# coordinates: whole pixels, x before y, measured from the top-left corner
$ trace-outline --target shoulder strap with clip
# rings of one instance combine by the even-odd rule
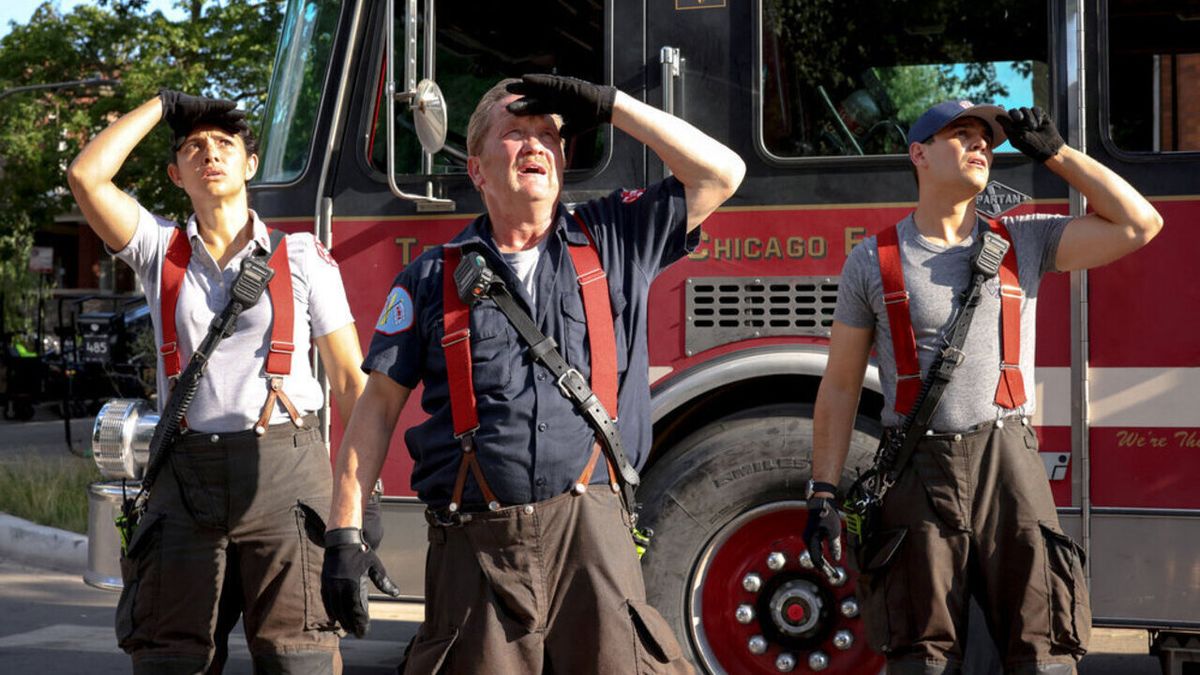
[[[136,496],[126,500],[121,507],[126,530],[121,533],[123,542],[128,542],[143,510],[151,488],[163,466],[178,437],[183,419],[194,397],[207,362],[221,341],[234,332],[237,318],[244,311],[258,302],[274,274],[264,255],[252,254],[243,259],[240,271],[230,289],[230,300],[222,311],[212,319],[205,337],[192,354],[187,366],[170,392],[158,423],[155,427],[149,446],[150,461]]]
[[[901,426],[902,443],[888,472],[894,477],[903,470],[920,440],[925,434],[940,403],[941,398],[952,377],[954,369],[962,363],[964,355],[962,351],[976,309],[981,298],[982,288],[985,281],[996,276],[1010,245],[1003,237],[981,226],[977,232],[979,238],[971,259],[972,281],[962,296],[958,311],[945,338],[942,350],[937,356],[922,384],[921,392],[912,411]]]
[[[488,266],[482,255],[475,251],[464,251],[462,259],[453,273],[460,298],[469,306],[485,297],[491,298],[517,331],[528,347],[530,356],[551,371],[560,391],[584,417],[596,433],[606,457],[617,470],[620,478],[622,499],[631,517],[637,519],[637,506],[633,493],[640,481],[637,471],[628,460],[623,450],[619,430],[604,405],[580,373],[568,363],[558,350],[555,341],[541,332],[528,314],[515,300],[503,282]]]

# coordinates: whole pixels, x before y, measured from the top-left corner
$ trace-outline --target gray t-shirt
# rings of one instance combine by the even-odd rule
[[[922,376],[926,375],[957,306],[959,296],[970,283],[969,261],[976,234],[951,247],[937,245],[919,234],[911,214],[898,224],[902,266]],[[999,277],[985,282],[983,295],[964,345],[965,360],[956,370],[931,424],[939,431],[961,431],[1005,413],[993,402],[1000,371],[1000,320]],[[852,327],[874,329],[874,343],[885,400],[882,421],[887,426],[899,425],[902,420],[895,410],[896,370],[891,333],[884,304],[876,238],[871,236],[849,254],[840,279],[835,320]],[[1021,343],[1020,366],[1027,398],[1021,412],[1032,414],[1035,408],[1034,369],[1036,301],[1041,277],[1052,270],[1061,235],[1070,217],[1035,214],[1001,219],[1011,236],[1017,257],[1020,284],[1026,296],[1021,308]]]
[[[267,294],[239,316],[234,334],[221,341],[209,362],[187,415],[188,427],[196,432],[223,433],[252,429],[269,393],[264,371],[273,313]],[[284,379],[284,391],[301,413],[319,410],[325,402],[319,382],[314,378],[308,354],[313,339],[330,333],[353,322],[337,264],[310,233],[296,233],[285,238],[294,303],[294,345],[290,375]],[[176,312],[176,325],[181,366],[185,368],[193,352],[206,335],[213,317],[225,307],[242,259],[257,247],[270,248],[269,234],[266,226],[252,210],[254,240],[233,256],[224,269],[219,269],[200,238],[194,216],[185,226],[193,251],[182,282]],[[139,218],[132,240],[114,256],[130,265],[138,276],[152,311],[156,345],[162,345],[160,291],[162,262],[176,225],[139,207]],[[157,361],[160,410],[166,401],[167,383],[160,353]],[[277,402],[271,424],[287,422],[286,410]]]

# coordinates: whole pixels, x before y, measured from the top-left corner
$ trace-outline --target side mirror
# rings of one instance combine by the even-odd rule
[[[386,122],[385,126],[387,149],[385,169],[389,188],[396,197],[414,202],[418,211],[452,211],[456,205],[452,200],[435,197],[433,193],[433,181],[426,180],[425,195],[405,192],[396,184],[395,167],[395,103],[401,101],[408,104],[414,115],[414,124],[423,152],[422,163],[423,171],[428,174],[432,166],[432,155],[442,149],[446,138],[447,126],[446,104],[440,89],[433,81],[433,44],[436,34],[432,0],[426,0],[425,9],[426,78],[417,83],[416,72],[418,39],[417,0],[405,0],[405,57],[405,79],[403,92],[397,90],[394,68],[395,60],[395,4],[403,0],[386,0],[386,65],[385,70]]]
[[[447,133],[447,113],[445,100],[439,86],[431,79],[422,79],[418,85],[411,105],[416,132],[421,146],[426,153],[435,154],[443,148]]]

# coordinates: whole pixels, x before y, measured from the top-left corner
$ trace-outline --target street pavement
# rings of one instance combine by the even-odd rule
[[[129,658],[116,647],[112,621],[118,594],[89,587],[81,581],[82,569],[66,573],[24,566],[4,554],[5,542],[0,542],[0,672],[45,675],[103,675],[129,672]],[[375,601],[371,607],[371,633],[363,640],[348,638],[341,643],[346,675],[390,675],[399,661],[404,647],[416,631],[424,612],[422,604]],[[1157,675],[1161,672],[1157,659],[1148,655],[1148,637],[1144,630],[1093,629],[1091,652],[1079,665],[1080,675]],[[30,455],[52,456],[56,453],[67,454],[63,421],[42,408],[31,422],[0,421],[0,462]],[[230,638],[231,657],[225,673],[236,675],[252,673],[240,624]],[[91,420],[74,420],[71,431],[76,444],[89,444]]]
[[[116,647],[112,621],[118,594],[100,590],[84,585],[79,575],[39,570],[0,560],[0,662],[5,673],[37,673],[41,675],[112,675],[129,673],[129,658]],[[378,601],[371,604],[371,631],[364,640],[348,638],[341,642],[346,675],[383,675],[393,673],[404,647],[416,631],[424,612],[421,604]],[[1106,629],[1093,629],[1092,652],[1080,663],[1080,675],[1156,675],[1161,672],[1156,659],[1147,655],[1147,639],[1145,631]],[[240,625],[230,638],[231,660],[225,672],[231,675],[250,675],[251,665]]]
[[[93,588],[84,584],[79,574],[68,574],[25,567],[6,561],[0,562],[0,672],[17,674],[36,673],[40,675],[116,675],[130,672],[129,657],[117,648],[112,623],[118,593]],[[372,602],[370,633],[363,639],[346,638],[341,644],[346,675],[391,675],[399,662],[405,645],[415,632],[423,616],[423,605],[411,603]],[[252,667],[240,624],[230,638],[230,660],[224,672],[230,675],[250,675]]]

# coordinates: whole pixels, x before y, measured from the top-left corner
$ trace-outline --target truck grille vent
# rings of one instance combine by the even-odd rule
[[[812,276],[788,277],[704,277],[688,279],[685,284],[686,319],[685,349],[688,356],[714,347],[756,337],[795,336],[829,336],[832,323],[838,288],[836,277]]]

